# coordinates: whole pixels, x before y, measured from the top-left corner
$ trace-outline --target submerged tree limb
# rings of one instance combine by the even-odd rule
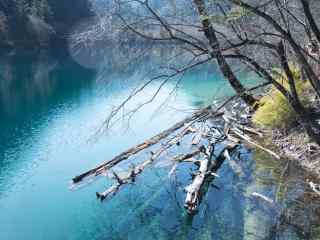
[[[191,184],[186,187],[186,195],[184,207],[186,208],[189,214],[191,214],[195,212],[200,204],[203,192],[202,189],[206,181],[213,176],[216,176],[216,172],[219,168],[225,159],[231,158],[230,157],[227,150],[232,150],[239,144],[226,140],[222,142],[223,148],[219,155],[213,161],[214,152],[216,143],[211,143],[207,148],[204,154],[205,156],[203,160],[199,161],[199,168]]]
[[[177,145],[182,141],[183,137],[191,133],[195,133],[191,141],[193,145],[198,147],[191,152],[178,155],[172,158],[172,162],[174,166],[170,172],[169,176],[174,172],[180,162],[188,162],[196,165],[198,169],[193,175],[193,180],[185,189],[187,193],[184,206],[190,214],[195,212],[199,206],[202,198],[206,191],[206,186],[213,178],[217,176],[216,172],[221,166],[225,159],[232,160],[228,151],[233,151],[241,142],[242,140],[266,151],[278,158],[276,154],[251,140],[249,134],[253,134],[261,137],[262,133],[242,122],[238,115],[233,113],[228,117],[228,104],[237,99],[238,95],[234,95],[223,102],[217,107],[213,109],[212,105],[199,110],[192,115],[177,123],[168,129],[145,141],[127,150],[108,161],[80,175],[73,178],[73,183],[76,184],[88,177],[94,177],[102,174],[108,171],[112,171],[113,175],[114,183],[104,191],[96,193],[96,197],[102,201],[116,194],[125,186],[134,182],[137,176],[139,175],[157,159],[161,157],[172,147]],[[149,157],[144,161],[133,167],[125,174],[121,176],[111,170],[112,167],[140,152],[156,144],[158,148],[154,151],[150,151]],[[202,129],[194,129],[196,121],[211,125],[205,131]],[[213,122],[206,120],[223,117],[225,121],[221,125],[215,126]],[[254,90],[267,85],[264,83],[246,91]],[[242,106],[242,110],[238,108],[237,113],[248,110],[246,106]],[[201,138],[205,138],[205,145],[198,146],[202,142]],[[245,114],[249,118],[251,114]],[[215,149],[220,150],[217,154]],[[166,141],[159,143],[166,138]],[[240,138],[234,137],[235,134]]]
[[[235,97],[234,96],[226,101],[213,113],[210,112],[211,106],[202,109],[194,113],[192,116],[188,117],[181,121],[177,123],[168,129],[149,139],[144,142],[137,145],[123,152],[112,159],[103,163],[98,166],[83,173],[73,178],[72,180],[74,184],[81,182],[83,179],[92,175],[97,176],[106,170],[111,168],[122,161],[127,159],[131,156],[136,154],[147,148],[152,146],[158,143],[162,140],[168,137],[169,135],[183,127],[187,124],[189,124],[199,120],[199,119],[204,120],[208,115],[211,118],[219,117],[223,115],[223,113],[218,111],[228,102]]]
[[[136,166],[123,178],[118,177],[115,173],[113,173],[117,182],[113,185],[101,193],[97,192],[96,195],[101,201],[105,200],[108,196],[114,195],[119,191],[121,187],[130,183],[134,182],[136,177],[144,171],[146,167],[153,163],[155,159],[161,155],[167,148],[166,149],[165,147],[160,149],[147,160]],[[174,161],[181,162],[191,158],[197,155],[201,152],[200,148],[189,154],[187,154],[181,155],[175,158],[174,157]]]
[[[129,158],[129,157],[138,153],[145,149],[154,145],[158,143],[167,137],[174,132],[186,125],[197,120],[197,119],[208,115],[210,110],[211,106],[210,106],[196,112],[192,116],[188,117],[181,121],[177,123],[168,129],[149,139],[144,142],[137,145],[123,152],[112,159],[103,163],[98,166],[83,173],[77,176],[72,179],[74,184],[81,182],[85,178],[91,175],[95,176],[99,175],[106,170],[111,168],[122,161]],[[224,113],[215,113],[215,117],[220,116]]]
[[[212,112],[212,106],[210,105],[195,112],[192,116],[188,117],[181,121],[175,124],[168,129],[152,137],[144,142],[137,145],[123,152],[116,156],[112,159],[101,164],[96,167],[89,170],[77,176],[72,179],[73,184],[79,183],[88,177],[93,176],[97,176],[121,162],[138,153],[158,143],[169,136],[174,132],[178,130],[188,124],[192,123],[196,121],[202,121],[209,118],[214,118],[222,116],[224,114],[220,111],[228,104],[232,101],[236,99],[240,95],[233,95],[227,99],[218,107]],[[248,92],[253,91],[266,86],[271,83],[267,82],[251,88],[245,91]]]
[[[126,177],[122,178],[120,178],[114,171],[113,173],[115,180],[116,178],[117,183],[113,185],[103,192],[102,193],[96,192],[96,196],[102,201],[108,197],[108,196],[116,194],[120,189],[121,186],[135,181],[136,176],[142,173],[146,167],[153,163],[156,159],[162,155],[167,149],[176,144],[186,135],[193,131],[194,130],[189,127],[191,126],[187,126],[183,131],[174,138],[167,142],[167,143],[154,153],[151,154],[150,158],[146,160],[137,166],[132,169],[127,175]],[[187,158],[186,156],[185,159]]]

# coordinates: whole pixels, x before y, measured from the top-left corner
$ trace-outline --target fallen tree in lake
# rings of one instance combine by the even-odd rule
[[[199,168],[193,179],[192,183],[185,188],[186,194],[185,204],[184,205],[188,212],[189,213],[193,213],[197,208],[200,202],[201,198],[201,191],[203,186],[208,178],[217,176],[216,172],[223,163],[226,158],[227,160],[229,156],[228,150],[232,151],[236,148],[237,144],[233,142],[223,141],[223,150],[221,150],[219,155],[213,161],[214,150],[216,142],[215,143],[211,143],[204,153],[205,156],[204,159],[196,162],[194,162],[198,164]]]
[[[73,183],[77,183],[81,182],[85,178],[93,175],[95,176],[99,175],[103,172],[111,168],[122,161],[127,159],[131,156],[136,154],[158,143],[162,140],[168,137],[169,135],[178,130],[186,125],[198,120],[202,117],[208,116],[210,108],[211,107],[207,107],[198,111],[191,116],[177,123],[170,128],[151,138],[142,143],[137,145],[118,155],[111,160],[104,163],[92,169],[73,178]],[[216,116],[221,116],[223,113],[217,113]]]
[[[169,173],[171,174],[175,171],[178,164],[186,162],[197,166],[197,170],[191,173],[192,179],[191,183],[185,187],[186,196],[184,206],[190,214],[195,212],[200,204],[205,191],[204,186],[211,181],[217,176],[217,172],[225,160],[232,160],[232,153],[238,151],[237,147],[243,143],[249,144],[259,148],[277,158],[280,158],[277,154],[257,143],[251,136],[264,137],[262,132],[250,126],[251,108],[244,104],[235,95],[225,101],[218,107],[209,106],[198,111],[191,116],[179,122],[168,129],[140,144],[122,153],[110,160],[73,178],[73,185],[77,185],[90,177],[95,177],[109,172],[115,181],[112,185],[102,192],[96,192],[96,197],[102,201],[115,195],[125,186],[136,181],[136,177],[143,173],[145,169],[161,158],[166,156],[167,151],[174,147],[178,147],[182,141],[187,135],[191,135],[190,145],[191,152],[180,154],[170,158],[174,166]],[[128,171],[124,174],[117,174],[113,168],[124,161],[130,162],[131,158],[141,152],[148,153],[147,159],[134,166],[129,167]],[[157,148],[151,151],[150,147]],[[205,126],[203,129],[199,126]]]

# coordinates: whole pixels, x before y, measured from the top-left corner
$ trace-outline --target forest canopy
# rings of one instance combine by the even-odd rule
[[[58,41],[63,43],[71,29],[78,23],[85,19],[90,18],[93,14],[90,1],[86,0],[12,0],[2,0],[0,3],[0,48],[41,48],[46,47]],[[75,14],[70,14],[70,11],[77,13]]]

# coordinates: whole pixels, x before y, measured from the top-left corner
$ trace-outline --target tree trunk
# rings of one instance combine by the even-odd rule
[[[291,105],[294,110],[299,118],[300,121],[302,125],[306,131],[309,137],[316,143],[320,146],[320,127],[318,123],[314,120],[305,108],[300,102],[291,102]]]
[[[248,105],[252,106],[256,103],[256,99],[251,95],[246,93],[246,90],[234,73],[222,53],[219,42],[213,27],[209,19],[209,16],[206,10],[205,5],[203,0],[193,0],[194,3],[198,11],[200,20],[201,20],[203,30],[207,39],[208,39],[210,46],[213,49],[208,53],[214,58],[216,58],[220,69],[225,78],[229,81],[230,84],[236,92]]]
[[[287,59],[285,49],[283,42],[280,42],[278,46],[278,53],[280,57],[280,59],[281,65],[285,72],[287,76],[290,90],[291,94],[286,97],[294,110],[300,119],[301,123],[305,129],[310,138],[318,144],[320,144],[320,138],[319,133],[317,133],[319,130],[319,126],[316,122],[307,111],[303,105],[300,100],[296,89],[295,80]]]
[[[259,8],[254,7],[251,5],[241,0],[231,0],[232,3],[236,4],[236,5],[246,9],[256,15],[259,16],[265,20],[279,32],[283,37],[283,38],[287,40],[298,59],[301,66],[304,70],[306,74],[318,97],[320,97],[320,81],[318,77],[315,73],[305,56],[301,46],[296,42],[290,32],[283,29],[281,25],[273,18],[265,12],[264,11],[260,11]]]
[[[304,10],[304,12],[309,23],[311,29],[319,43],[320,43],[320,32],[319,27],[318,27],[312,14],[310,8],[310,4],[309,0],[301,0],[302,5]]]

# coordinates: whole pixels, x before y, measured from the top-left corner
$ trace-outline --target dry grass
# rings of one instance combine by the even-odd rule
[[[273,86],[267,93],[264,97],[262,97],[259,103],[259,107],[253,116],[253,123],[259,127],[272,128],[276,128],[285,129],[293,126],[297,119],[296,115],[294,111],[285,97]],[[302,81],[300,72],[298,68],[292,65],[291,67],[296,83],[296,88],[301,101],[305,105],[310,104],[310,101],[306,93],[306,92],[310,91],[310,85],[307,81]],[[277,81],[283,85],[287,89],[289,88],[288,81],[286,77],[280,72],[275,70],[276,77]]]

